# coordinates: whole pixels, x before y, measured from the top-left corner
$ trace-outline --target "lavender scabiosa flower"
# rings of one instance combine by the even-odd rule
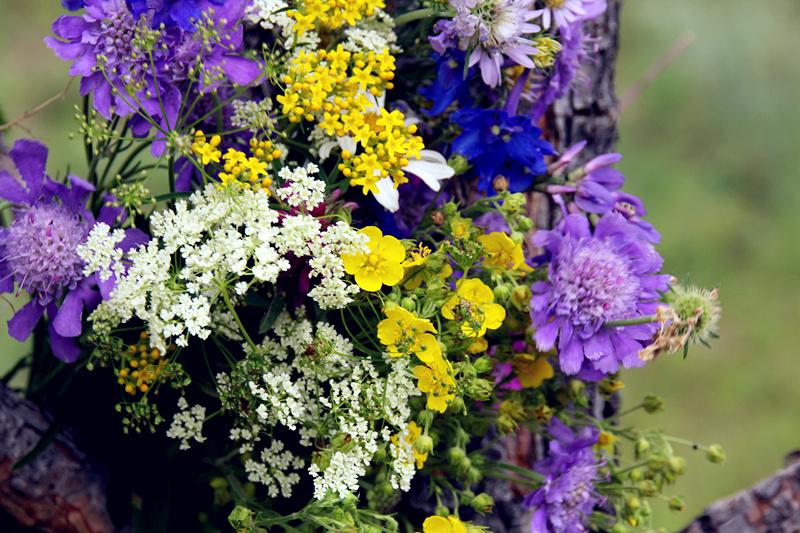
[[[582,533],[588,531],[587,520],[593,509],[603,501],[595,486],[602,478],[599,470],[604,464],[596,458],[592,448],[597,442],[599,433],[596,428],[584,427],[576,434],[557,418],[552,418],[547,431],[554,439],[550,441],[548,457],[537,464],[535,470],[544,476],[544,482],[541,488],[526,497],[524,504],[535,511],[531,524],[531,533]]]
[[[538,32],[541,27],[528,21],[538,16],[532,8],[533,0],[450,0],[450,4],[456,13],[453,19],[439,22],[436,27],[438,34],[431,39],[431,44],[438,53],[443,54],[447,48],[457,48],[463,51],[472,50],[468,59],[468,66],[479,65],[483,81],[493,88],[500,83],[501,76],[500,70],[506,57],[527,68],[534,68],[535,64],[531,58],[537,51],[532,41],[525,36]]]
[[[76,339],[81,335],[83,310],[91,311],[99,304],[103,288],[96,276],[85,277],[84,264],[76,249],[85,241],[96,218],[84,207],[94,189],[93,185],[74,175],[68,177],[69,186],[52,180],[44,173],[48,152],[46,147],[37,141],[23,139],[15,142],[9,154],[14,167],[0,170],[0,196],[14,205],[14,218],[8,228],[0,228],[0,293],[13,291],[15,287],[28,293],[32,299],[8,321],[8,334],[15,339],[24,342],[45,313],[49,320],[49,335],[53,353],[64,362],[74,362],[81,352]],[[112,225],[126,217],[124,210],[110,206],[102,209],[97,221]],[[129,229],[118,247],[124,251],[145,241],[147,237],[139,230]],[[106,293],[111,290],[107,281]]]
[[[572,375],[584,370],[611,374],[623,367],[636,367],[644,365],[637,354],[656,332],[657,324],[646,324],[615,327],[605,325],[609,322],[654,314],[660,294],[667,290],[669,276],[657,274],[663,261],[650,242],[619,213],[612,212],[603,216],[592,231],[587,218],[581,214],[568,214],[555,230],[537,232],[533,243],[544,248],[546,259],[549,263],[547,280],[532,284],[531,317],[536,331],[534,339],[540,351],[548,351],[557,345],[561,370]]]
[[[50,319],[50,336],[52,348],[56,356],[67,362],[75,361],[79,353],[76,339],[81,333],[81,315],[84,307],[94,308],[99,302],[99,293],[93,291],[82,273],[83,264],[76,251],[77,246],[84,241],[95,218],[83,207],[94,186],[75,176],[69,176],[70,187],[52,181],[45,174],[47,147],[35,141],[18,139],[9,154],[15,166],[15,174],[5,170],[0,171],[0,197],[12,202],[16,207],[11,225],[0,233],[0,292],[11,292],[17,286],[31,295],[31,301],[19,310],[8,323],[9,336],[21,341],[26,339],[46,311]]]
[[[150,28],[159,12],[148,2],[148,8],[134,15],[123,0],[85,0],[85,12],[79,16],[67,15],[59,17],[53,24],[54,37],[46,37],[45,42],[62,59],[72,62],[70,74],[81,78],[81,95],[91,95],[94,109],[108,120],[113,114],[131,118],[131,128],[134,135],[145,137],[155,124],[165,133],[176,127],[182,98],[190,80],[196,80],[193,90],[204,92],[217,88],[226,80],[239,85],[247,85],[260,75],[260,68],[257,62],[241,57],[244,0],[228,0],[224,6],[214,6],[204,0],[191,3],[202,10],[192,26],[199,31],[187,31],[178,25]],[[154,143],[154,150],[158,156],[165,145]],[[149,121],[139,113],[149,115]]]
[[[575,180],[575,185],[556,185],[547,187],[550,193],[573,193],[576,207],[588,213],[605,214],[613,211],[620,214],[639,230],[644,238],[655,245],[660,239],[660,235],[650,223],[641,218],[647,213],[643,204],[639,198],[621,190],[625,180],[623,173],[613,166],[623,158],[619,153],[606,153],[595,157],[569,175],[570,179]],[[568,148],[562,155],[548,170],[554,175],[561,175],[586,145],[585,141]]]

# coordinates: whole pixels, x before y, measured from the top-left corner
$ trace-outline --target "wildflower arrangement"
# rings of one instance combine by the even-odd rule
[[[606,11],[606,0],[462,0],[386,3],[382,0],[82,0],[61,2],[74,13],[58,17],[46,42],[79,80],[85,106],[77,111],[88,164],[82,175],[46,172],[47,147],[34,140],[16,140],[0,173],[0,199],[7,226],[0,229],[0,291],[30,297],[7,324],[13,339],[37,338],[31,379],[46,373],[100,386],[115,403],[90,402],[99,413],[114,406],[127,443],[184,461],[195,476],[186,480],[196,498],[169,513],[170,530],[475,532],[499,529],[499,510],[531,532],[631,531],[652,528],[650,501],[663,498],[676,511],[683,503],[667,491],[686,465],[675,446],[688,443],[657,431],[627,426],[623,415],[637,408],[656,413],[662,402],[652,395],[628,410],[613,409],[624,370],[713,337],[720,312],[716,292],[685,286],[661,272],[657,232],[646,220],[642,200],[624,192],[618,153],[583,157],[587,141],[556,151],[542,120],[552,103],[580,82],[581,65],[592,60],[590,22]],[[557,216],[550,227],[534,227],[531,195],[549,202]],[[718,463],[725,457],[719,446],[688,445]],[[144,460],[134,467],[155,478],[159,473]]]

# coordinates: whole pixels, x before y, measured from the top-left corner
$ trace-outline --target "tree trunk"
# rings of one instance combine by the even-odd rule
[[[35,528],[41,531],[57,533],[104,533],[114,531],[106,506],[105,484],[85,454],[74,445],[69,431],[50,431],[52,421],[35,404],[23,399],[4,385],[0,384],[0,506],[23,526]],[[43,447],[15,469],[14,465],[35,449],[41,441]]]
[[[774,475],[735,495],[712,504],[705,509],[702,515],[689,524],[682,533],[794,533],[800,530],[800,463],[796,461]]]

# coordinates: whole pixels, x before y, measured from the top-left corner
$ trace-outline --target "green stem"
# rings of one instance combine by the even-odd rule
[[[227,290],[227,287],[221,287],[221,294],[226,306],[232,315],[240,331],[248,344],[254,352],[257,351],[257,346],[249,335],[235,310]]]
[[[619,327],[637,325],[653,323],[658,322],[658,317],[655,315],[646,315],[640,317],[610,321],[605,323],[605,327]]]
[[[431,8],[422,8],[416,10],[405,13],[395,18],[395,26],[398,27],[407,23],[418,20],[428,18],[434,15],[437,12]]]

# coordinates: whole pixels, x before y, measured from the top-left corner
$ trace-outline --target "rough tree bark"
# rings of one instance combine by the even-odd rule
[[[774,475],[735,495],[712,504],[705,509],[702,515],[696,518],[682,533],[792,533],[800,531],[800,463],[797,457],[788,457],[787,462],[794,460],[788,466]]]
[[[618,137],[617,126],[617,100],[615,90],[615,69],[619,40],[619,17],[621,5],[619,0],[609,0],[606,13],[588,26],[587,33],[592,36],[592,59],[581,68],[580,79],[566,95],[554,103],[543,124],[544,134],[559,152],[579,141],[586,140],[588,144],[578,159],[579,164],[599,154],[613,151]],[[504,481],[488,481],[485,490],[495,498],[496,508],[491,518],[479,521],[490,527],[492,531],[529,531],[530,516],[519,503],[528,490]],[[504,439],[495,451],[504,460],[528,468],[544,453],[543,439],[522,431],[517,437]],[[531,193],[529,197],[529,212],[537,228],[552,228],[560,216],[547,194]],[[616,397],[610,402],[605,402],[595,389],[591,389],[593,415],[598,418],[613,415],[619,403]]]
[[[106,507],[105,484],[86,455],[75,446],[69,431],[59,431],[50,443],[29,461],[14,470],[14,465],[31,452],[47,433],[53,421],[33,403],[23,399],[4,385],[0,384],[0,506],[23,526],[54,533],[106,533],[114,530]]]

